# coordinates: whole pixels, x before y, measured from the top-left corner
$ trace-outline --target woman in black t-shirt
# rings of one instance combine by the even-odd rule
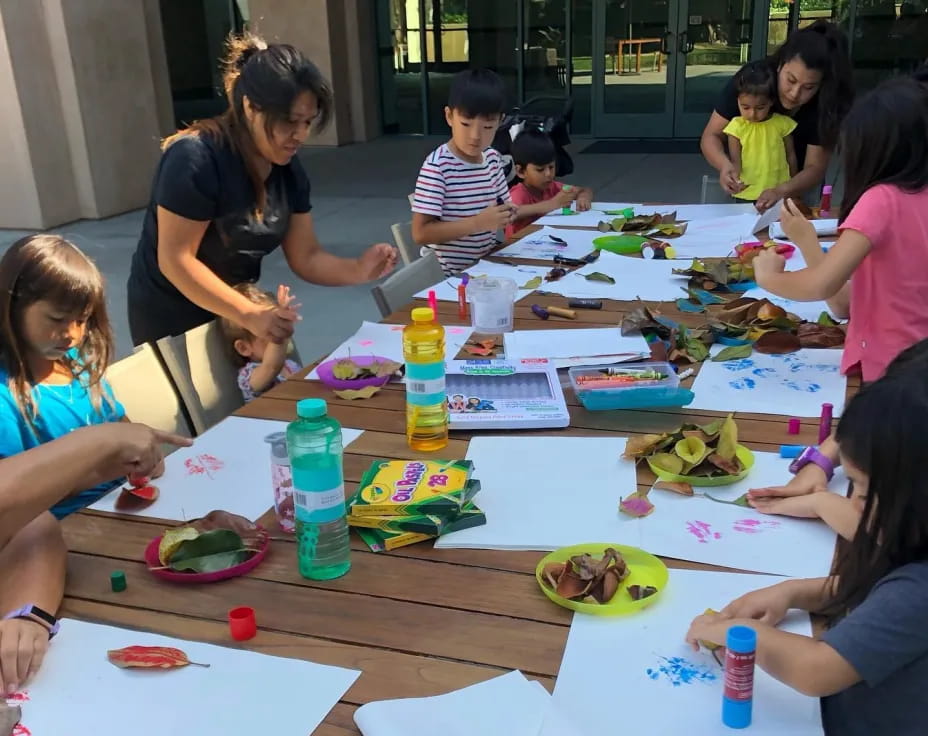
[[[807,27],[793,32],[768,62],[775,69],[778,98],[773,111],[793,117],[797,125],[793,133],[799,168],[799,172],[783,185],[762,192],[756,203],[758,211],[764,211],[783,198],[800,196],[818,187],[824,179],[832,151],[837,141],[840,124],[853,102],[852,72],[846,38],[838,26],[820,19]],[[731,79],[724,89],[701,136],[701,150],[707,162],[719,171],[721,187],[732,196],[744,188],[727,153],[724,129],[731,119],[740,115],[737,93]]]
[[[221,315],[263,339],[280,343],[291,336],[296,315],[292,310],[255,305],[231,287],[238,283],[258,280],[262,258],[282,244],[289,267],[303,280],[326,285],[349,285],[374,280],[390,272],[397,261],[394,247],[378,242],[356,259],[339,258],[323,250],[315,234],[310,211],[310,182],[296,154],[312,128],[322,129],[331,115],[332,92],[317,68],[294,47],[283,44],[268,45],[252,35],[231,39],[223,77],[229,110],[215,118],[197,122],[165,141],[139,243],[133,259],[128,285],[129,321],[134,345],[182,333]]]

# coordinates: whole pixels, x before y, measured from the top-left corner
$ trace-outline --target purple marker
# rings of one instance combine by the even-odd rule
[[[531,311],[537,316],[543,320],[548,320],[550,315],[548,311],[539,305],[536,304],[531,306]]]
[[[830,436],[832,431],[833,411],[833,405],[830,403],[823,403],[822,406],[819,429],[818,442],[819,446]]]

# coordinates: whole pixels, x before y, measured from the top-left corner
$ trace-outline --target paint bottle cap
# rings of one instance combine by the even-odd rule
[[[237,641],[244,641],[253,638],[256,634],[256,618],[254,609],[250,607],[245,606],[233,608],[229,611],[228,615],[230,631],[232,638]]]
[[[789,418],[788,429],[789,434],[794,435],[799,434],[801,427],[801,423],[799,418]]]
[[[832,185],[824,185],[822,191],[823,194],[828,195],[832,194],[833,190],[833,189]]]
[[[413,309],[411,312],[411,317],[414,323],[426,323],[434,321],[435,317],[434,311],[429,307],[419,307]]]
[[[118,570],[112,572],[110,577],[111,583],[112,592],[121,592],[126,590],[127,584],[126,575],[124,571]]]
[[[755,651],[757,635],[754,629],[746,626],[733,626],[728,629],[726,639],[726,648],[737,653],[749,653]]]

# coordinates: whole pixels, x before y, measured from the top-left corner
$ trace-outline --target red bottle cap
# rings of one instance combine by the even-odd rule
[[[230,631],[232,638],[237,641],[244,641],[253,638],[256,634],[256,620],[254,608],[244,606],[231,609],[228,614]]]

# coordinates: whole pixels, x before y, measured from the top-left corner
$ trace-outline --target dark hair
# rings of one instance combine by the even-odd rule
[[[169,147],[175,140],[185,135],[205,134],[230,146],[242,155],[257,196],[257,215],[261,215],[266,203],[265,182],[254,162],[255,145],[249,132],[244,110],[244,97],[248,98],[253,107],[266,115],[265,129],[269,136],[275,125],[288,119],[294,102],[301,93],[309,91],[316,98],[318,113],[312,127],[318,131],[328,125],[333,109],[333,98],[330,86],[317,67],[296,48],[288,44],[268,44],[253,34],[244,34],[239,36],[231,35],[227,41],[227,51],[223,61],[223,86],[229,106],[220,116],[198,121],[162,141],[162,149]]]
[[[539,130],[524,130],[511,144],[510,153],[515,164],[522,167],[532,164],[538,166],[546,166],[556,161],[556,152],[554,144],[550,136]]]
[[[928,337],[914,344],[900,352],[888,366],[884,375],[888,377],[893,377],[911,369],[923,369],[923,373],[928,381]]]
[[[28,346],[24,338],[22,320],[24,311],[39,300],[46,300],[66,314],[81,314],[86,320],[85,336],[74,357],[66,356],[60,360],[75,379],[80,378],[89,391],[94,409],[100,412],[106,398],[102,382],[113,353],[113,338],[106,307],[104,280],[96,265],[74,245],[60,236],[51,234],[37,234],[22,238],[11,245],[0,261],[0,363],[8,375],[8,387],[21,414],[33,430],[38,411],[32,391],[36,378],[31,373],[27,356]]]
[[[746,63],[736,74],[733,79],[736,95],[748,94],[766,97],[773,101],[776,97],[776,78],[775,71],[766,59]]]
[[[911,76],[917,81],[924,84],[928,84],[928,62],[924,62]]]
[[[240,354],[235,347],[235,342],[241,339],[250,340],[255,337],[248,329],[238,323],[223,317],[219,323],[221,332],[225,341],[229,357],[236,366],[240,368],[248,363],[247,358]],[[260,289],[257,285],[247,282],[235,285],[232,289],[244,296],[253,304],[272,307],[276,305],[276,301],[273,295]]]
[[[862,602],[877,582],[893,570],[911,562],[928,559],[928,477],[923,470],[924,441],[928,433],[928,383],[923,370],[911,370],[891,377],[885,377],[862,389],[848,404],[838,426],[836,438],[843,456],[869,477],[868,491],[859,526],[852,540],[844,546],[830,580],[834,596],[825,613],[838,618]]]
[[[503,115],[506,108],[506,91],[501,78],[491,69],[473,69],[459,72],[453,77],[449,94],[448,107],[470,118],[483,117],[490,118]]]
[[[820,18],[810,25],[792,32],[772,58],[777,71],[786,63],[799,57],[807,68],[822,72],[822,79],[818,94],[818,132],[821,145],[831,150],[837,142],[842,121],[853,103],[854,95],[853,75],[847,38],[837,25]]]
[[[857,101],[844,121],[841,142],[844,159],[844,190],[841,209],[843,221],[868,188],[882,183],[894,185],[908,192],[916,192],[928,188],[928,97],[923,86],[911,78],[895,78],[883,82]]]

